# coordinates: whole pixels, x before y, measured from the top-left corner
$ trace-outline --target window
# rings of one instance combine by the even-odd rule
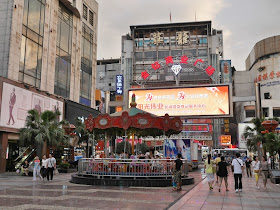
[[[141,52],[135,52],[135,61],[143,61],[143,53]]]
[[[167,57],[169,56],[169,51],[158,51],[158,60],[163,60]]]
[[[208,56],[207,55],[207,49],[198,49],[198,57]]]
[[[93,32],[87,25],[83,23],[82,30],[82,39],[81,60],[81,68],[80,89],[80,103],[85,104],[83,105],[91,106],[91,97],[92,77],[92,70],[93,50]]]
[[[88,18],[88,8],[84,3],[83,5],[83,17],[86,21]]]
[[[196,57],[197,55],[196,49],[192,49],[188,50],[184,50],[184,55],[188,56],[189,57]]]
[[[273,108],[273,117],[280,117],[280,107],[276,107],[278,108]]]
[[[174,57],[181,57],[182,55],[182,51],[180,50],[172,50],[171,52],[171,56]]]
[[[145,56],[144,60],[147,61],[156,61],[157,59],[157,52],[155,51],[152,51],[148,52],[144,52],[144,58]]]
[[[94,15],[92,11],[89,11],[89,22],[93,27]]]
[[[56,65],[55,74],[55,82],[54,93],[63,97],[68,98],[69,98],[70,90],[71,65],[72,43],[72,34],[73,20],[73,16],[70,10],[67,9],[64,5],[60,4],[59,5],[59,12],[58,16],[57,33]]]
[[[263,116],[265,117],[269,117],[269,108],[262,108]]]
[[[45,1],[39,0],[24,0],[24,6],[22,31],[21,52],[19,68],[19,81],[27,83],[40,88],[41,77],[42,61],[42,51],[44,27],[45,13]]]
[[[246,118],[250,118],[255,117],[255,110],[245,110]]]

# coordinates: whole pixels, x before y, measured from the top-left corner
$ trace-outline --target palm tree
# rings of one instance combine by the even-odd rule
[[[264,146],[265,150],[269,152],[271,156],[272,155],[276,155],[274,154],[280,153],[280,137],[278,133],[271,132],[266,134],[265,133],[266,142]]]
[[[86,142],[86,146],[87,150],[86,154],[88,158],[89,156],[89,139],[91,134],[90,133],[86,128],[83,120],[79,118],[77,118],[77,125],[75,131],[75,133],[79,136],[79,140],[78,142],[79,144],[83,142]],[[93,144],[92,146],[94,146]]]
[[[265,143],[265,137],[263,133],[261,132],[265,130],[261,124],[264,120],[264,118],[253,118],[251,122],[253,123],[255,127],[253,128],[252,128],[248,126],[245,128],[244,135],[245,139],[247,139],[247,146],[250,152],[251,151],[256,152],[256,151],[260,152],[258,148],[258,145],[261,143]]]
[[[67,145],[69,142],[69,137],[65,133],[64,128],[63,130],[62,125],[66,125],[70,124],[65,120],[59,121],[60,112],[55,110],[55,112],[48,110],[45,111],[40,115],[37,110],[29,110],[28,115],[26,119],[26,123],[25,127],[20,129],[19,133],[21,145],[35,145],[40,148],[43,143],[43,149],[42,154],[46,154],[46,150],[48,145],[57,145],[62,144]]]

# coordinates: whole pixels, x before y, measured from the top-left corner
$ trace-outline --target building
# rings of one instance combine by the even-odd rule
[[[222,30],[218,30],[212,29],[211,21],[199,21],[197,22],[173,23],[163,24],[141,25],[130,26],[130,33],[122,37],[122,46],[121,69],[124,76],[124,106],[128,106],[127,88],[172,86],[206,84],[216,84],[220,83],[220,62],[223,58],[223,34]],[[221,121],[218,119],[212,120],[213,130],[206,135],[198,132],[188,132],[184,133],[184,137],[189,138],[209,141],[215,139],[214,143],[214,147],[218,147],[218,140],[221,133]],[[184,55],[188,62],[183,70],[176,77],[170,68],[162,67],[161,73],[156,73],[152,65],[157,63],[161,65],[165,63],[167,58],[173,59],[172,61],[180,63],[180,60]],[[215,69],[211,76],[207,75],[202,67],[204,65],[209,65]],[[195,121],[185,120],[186,123],[191,122],[187,125],[192,125]],[[144,79],[142,73],[148,72],[148,76]],[[198,59],[201,65],[194,65]]]
[[[116,107],[123,107],[123,98],[116,94],[117,86],[117,75],[123,75],[122,71],[121,70],[121,63],[120,59],[104,59],[102,60],[97,60],[97,64],[96,83],[96,89],[101,90],[103,95],[105,91],[108,101],[108,103],[106,103],[108,112],[109,114],[117,112]]]
[[[42,111],[46,109],[51,109],[48,99],[44,100],[44,97],[55,98],[63,102],[60,106],[65,112],[71,112],[71,110],[64,106],[64,100],[78,104],[83,109],[84,105],[90,108],[95,108],[96,51],[97,47],[97,33],[98,5],[95,0],[9,0],[1,3],[0,18],[1,16],[0,35],[0,77],[3,77],[1,90],[4,91],[6,86],[13,85],[16,91],[25,92],[31,96],[21,100],[32,100],[31,104],[33,104],[34,100],[41,103]],[[1,154],[5,153],[7,144],[11,133],[17,134],[20,126],[25,126],[16,123],[10,124],[1,125],[0,130],[0,146]],[[9,106],[5,106],[1,111],[1,117],[5,112],[9,113]],[[0,171],[5,170],[5,161],[0,161]],[[38,97],[36,100],[31,93],[35,91]],[[24,110],[19,117],[26,116],[26,110]],[[23,89],[30,89],[30,93]],[[18,139],[15,135],[12,139]],[[23,101],[16,101],[19,103],[23,103]]]
[[[248,56],[246,60],[246,71],[242,72],[235,72],[234,84],[237,96],[250,96],[255,95],[255,88],[254,84],[257,83],[260,85],[261,111],[263,116],[267,118],[280,117],[280,94],[278,88],[280,84],[280,72],[279,68],[280,64],[280,35],[277,36],[269,37],[258,42],[255,45]],[[237,112],[238,116],[239,122],[250,122],[252,118],[256,117],[255,110],[255,101],[251,100],[250,101],[237,103],[236,105],[240,111]]]

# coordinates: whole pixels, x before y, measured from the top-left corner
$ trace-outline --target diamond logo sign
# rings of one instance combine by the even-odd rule
[[[180,65],[173,65],[171,68],[172,72],[173,71],[176,76],[178,75],[182,68]]]

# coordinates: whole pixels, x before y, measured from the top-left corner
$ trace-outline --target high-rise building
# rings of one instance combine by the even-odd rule
[[[127,89],[135,87],[151,87],[174,86],[186,85],[209,84],[216,84],[220,83],[220,62],[223,58],[223,34],[222,30],[212,29],[212,25],[211,21],[200,21],[196,22],[173,23],[163,24],[141,25],[130,26],[130,34],[122,37],[122,72],[124,76],[124,102],[128,101]],[[214,140],[214,147],[219,148],[219,137],[221,134],[221,120],[215,119],[210,122],[211,131],[208,134],[196,132],[185,132],[187,138],[202,140]],[[170,68],[164,68],[157,73],[152,65],[157,63],[164,64],[168,58],[179,63],[182,57],[190,63],[176,77]],[[215,69],[214,73],[210,76],[206,74],[205,70],[193,65],[198,60],[202,63],[212,67]],[[200,120],[189,120],[185,119],[185,123],[201,122]],[[147,72],[147,78],[143,78],[143,73]],[[128,102],[123,105],[127,106]]]
[[[0,26],[0,90],[1,94],[0,149],[0,154],[5,154],[7,147],[7,159],[10,158],[9,153],[17,150],[11,150],[12,146],[7,144],[12,138],[16,148],[19,129],[23,127],[26,115],[28,110],[37,107],[40,111],[59,109],[62,113],[62,117],[73,123],[78,116],[86,116],[94,111],[95,105],[96,54],[97,46],[97,33],[98,5],[95,0],[11,0],[7,1],[1,1],[1,6],[0,15],[1,19]],[[5,171],[5,163],[6,159],[1,156],[0,161],[0,172]],[[9,92],[8,98],[14,98],[12,107],[6,104],[10,100],[3,100],[4,95]],[[5,113],[10,113],[9,122],[6,118]]]

